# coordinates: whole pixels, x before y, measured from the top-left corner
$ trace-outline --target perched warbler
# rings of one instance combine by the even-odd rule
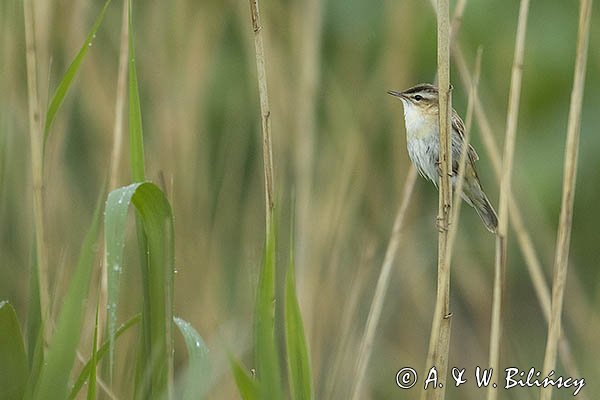
[[[388,91],[389,94],[400,99],[403,103],[407,140],[407,147],[410,159],[421,175],[430,180],[437,186],[440,171],[439,162],[439,117],[438,88],[430,84],[420,84],[401,92],[395,91]],[[483,190],[475,168],[475,163],[479,158],[473,147],[469,145],[464,174],[464,182],[462,188],[462,198],[475,209],[488,230],[495,233],[498,223],[497,215],[494,209]],[[457,182],[460,156],[464,145],[464,123],[453,108],[452,110],[451,125],[452,171],[451,182],[454,190]]]

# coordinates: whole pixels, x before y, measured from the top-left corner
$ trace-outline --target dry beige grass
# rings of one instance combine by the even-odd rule
[[[518,119],[524,56],[529,4],[529,0],[522,0],[520,6],[514,52],[514,57],[511,76],[511,81],[506,123],[505,146],[503,154],[502,175],[500,184],[498,232],[496,238],[496,243],[493,296],[489,353],[489,366],[495,371],[499,371],[502,331],[502,320],[505,285],[505,275],[507,259],[507,249],[509,212],[508,203],[510,194],[512,190],[511,185]],[[498,390],[490,385],[487,394],[487,400],[495,400],[498,395]]]
[[[288,194],[296,190],[297,219],[302,218],[306,241],[296,247],[307,268],[297,270],[302,287],[299,296],[309,336],[317,398],[349,398],[367,331],[375,332],[368,351],[360,398],[417,397],[418,387],[406,392],[393,386],[394,367],[423,366],[436,286],[433,189],[417,179],[389,276],[380,284],[394,238],[390,234],[408,170],[399,106],[386,98],[384,89],[405,87],[433,75],[435,67],[434,19],[421,2],[385,0],[381,8],[331,2],[316,10],[303,1],[261,4],[272,129],[273,165],[277,173],[275,197],[283,226],[289,213]],[[176,4],[156,3],[141,6],[136,16],[139,74],[147,139],[148,176],[155,181],[162,170],[171,185],[177,235],[176,310],[190,319],[204,336],[215,360],[210,399],[237,397],[221,348],[231,348],[236,355],[247,356],[257,266],[260,262],[264,223],[264,164],[261,159],[262,134],[257,119],[255,34],[248,26],[248,4],[181,1]],[[90,198],[109,171],[115,120],[115,90],[118,85],[120,4],[114,2],[58,118],[47,148],[44,202],[49,287],[56,287],[51,304],[59,304],[90,208]],[[537,24],[530,24],[527,36],[541,41],[539,49],[527,49],[520,126],[532,128],[518,135],[513,193],[508,194],[509,235],[507,276],[516,286],[504,308],[513,319],[502,348],[502,362],[534,363],[544,349],[529,341],[534,333],[543,343],[545,317],[549,322],[552,296],[547,284],[556,232],[547,220],[554,204],[550,180],[531,175],[523,178],[524,170],[539,168],[538,153],[564,144],[548,133],[548,143],[530,144],[540,136],[533,107],[560,128],[562,122],[539,97],[540,78],[529,74],[539,55],[556,57],[556,71],[539,70],[556,80],[558,69],[572,68],[572,56],[558,45],[549,50]],[[1,241],[3,297],[13,299],[22,311],[27,298],[26,269],[11,266],[27,266],[35,217],[32,206],[33,188],[27,145],[27,89],[18,77],[25,76],[23,17],[7,4],[0,5],[3,30],[0,87],[3,91],[0,131],[0,216],[6,240]],[[462,112],[473,83],[474,45],[486,44],[480,89],[472,104],[476,126],[471,136],[481,156],[479,171],[487,191],[497,193],[493,172],[502,170],[502,149],[496,146],[503,120],[518,2],[497,10],[506,21],[507,35],[492,35],[483,29],[493,6],[459,0],[453,12],[466,15],[451,23],[455,109]],[[492,236],[480,235],[472,215],[465,208],[453,250],[451,306],[453,311],[449,361],[468,368],[487,358],[493,254]],[[577,219],[573,236],[578,246],[572,246],[558,354],[561,366],[572,376],[585,376],[590,384],[576,398],[595,393],[590,377],[600,372],[589,356],[600,319],[585,281],[591,276],[584,266],[588,223]],[[67,0],[69,13],[38,2],[36,16],[51,10],[47,17],[36,19],[38,81],[40,103],[43,109],[45,85],[53,89],[98,10],[96,3]],[[565,11],[560,18],[550,12],[570,9],[561,3],[537,5],[554,17],[548,33],[566,39],[576,25]],[[449,388],[445,398],[479,399],[481,392]],[[583,146],[579,172],[591,177],[589,155]],[[582,199],[593,194],[593,185],[577,185]],[[553,106],[567,108],[567,92],[561,91]],[[115,385],[113,396],[128,398],[123,386]],[[82,349],[89,349],[90,337],[84,333]],[[596,144],[582,129],[582,142]],[[597,70],[597,60],[590,57],[590,72]],[[300,180],[308,187],[301,202]],[[588,86],[586,96],[596,96],[595,87]],[[548,167],[559,177],[560,165]],[[125,157],[118,171],[125,177]],[[518,399],[531,393],[510,392]],[[136,281],[127,284],[136,295]],[[124,338],[124,349],[135,340]]]
[[[31,168],[33,188],[33,206],[35,237],[37,271],[40,300],[41,315],[43,321],[50,321],[50,309],[48,267],[45,233],[43,164],[44,160],[43,152],[44,142],[42,127],[42,115],[40,104],[38,82],[38,64],[36,50],[36,36],[32,0],[23,1],[26,50],[29,123],[31,158]],[[46,324],[44,328],[44,342],[49,336],[50,324]]]
[[[273,227],[274,196],[273,153],[271,135],[271,112],[269,103],[265,55],[263,40],[263,35],[258,4],[258,0],[249,0],[250,6],[252,25],[254,36],[255,52],[261,116],[262,138],[263,162],[264,185],[265,195],[265,223],[266,237],[270,237],[270,232]]]
[[[452,315],[450,308],[450,271],[451,263],[448,250],[448,234],[452,212],[452,189],[450,180],[452,160],[451,143],[450,139],[451,131],[451,112],[452,108],[450,78],[450,37],[449,2],[445,0],[439,0],[437,8],[437,32],[438,71],[440,146],[440,172],[438,214],[437,220],[439,232],[438,237],[438,264],[437,293],[426,365],[426,370],[435,366],[440,377],[447,377]],[[434,390],[421,390],[421,399],[445,399],[445,386]]]
[[[577,164],[578,160],[580,127],[586,69],[592,5],[592,0],[581,0],[575,67],[571,97],[568,123],[566,144],[564,154],[564,170],[561,209],[558,227],[552,291],[552,306],[542,373],[546,374],[555,369],[557,353],[561,332],[561,320],[566,282],[572,226]],[[549,386],[541,390],[540,400],[551,400],[553,386]]]

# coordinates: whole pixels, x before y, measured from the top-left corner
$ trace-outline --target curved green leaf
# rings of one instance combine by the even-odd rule
[[[114,338],[116,330],[118,299],[121,272],[123,267],[123,257],[128,209],[131,204],[135,205],[147,247],[145,258],[147,267],[142,274],[142,282],[144,297],[144,305],[142,313],[142,347],[140,353],[140,364],[145,370],[142,376],[149,378],[143,380],[140,395],[144,398],[152,397],[152,393],[161,394],[167,389],[173,369],[172,351],[173,347],[172,328],[172,293],[174,262],[173,220],[170,206],[163,192],[153,183],[146,182],[134,184],[114,190],[109,195],[106,203],[105,224],[105,237],[108,283],[108,323],[110,347],[110,370],[112,375],[114,364]]]
[[[174,321],[181,333],[185,341],[188,353],[188,367],[185,376],[183,398],[185,400],[200,400],[204,397],[208,389],[208,382],[210,374],[210,368],[208,354],[209,351],[202,338],[196,330],[185,320],[175,317]]]
[[[2,388],[2,399],[9,400],[19,400],[23,398],[28,377],[28,363],[22,335],[14,309],[8,302],[2,301],[0,304],[0,388]]]
[[[92,44],[96,33],[103,20],[106,11],[111,1],[112,0],[106,0],[104,5],[91,30],[87,36],[85,41],[77,54],[69,66],[57,88],[53,96],[47,111],[44,132],[44,146],[49,135],[50,128],[63,101],[79,69],[84,58]]]
[[[230,356],[230,362],[238,390],[243,400],[259,400],[259,386],[256,380],[253,379],[242,366],[239,361]]]
[[[297,400],[303,400],[312,399],[312,389],[309,357],[306,342],[302,318],[296,292],[295,273],[293,258],[291,258],[286,280],[285,297],[285,334],[287,350],[288,370],[291,393],[291,398]]]

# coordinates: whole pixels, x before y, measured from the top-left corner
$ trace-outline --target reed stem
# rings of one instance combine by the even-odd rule
[[[258,0],[249,0],[250,6],[252,25],[254,34],[255,52],[260,103],[262,135],[263,161],[263,168],[265,184],[266,234],[266,238],[270,237],[270,231],[272,227],[274,204],[273,195],[274,191],[271,130],[271,115],[268,96],[267,79],[262,29],[259,12]]]
[[[563,186],[560,217],[558,227],[552,291],[552,303],[549,330],[544,358],[543,373],[547,374],[555,368],[558,345],[561,334],[561,318],[568,265],[569,248],[572,226],[575,189],[582,107],[585,81],[592,4],[592,0],[581,0],[573,89],[572,89],[568,122],[565,152]],[[552,395],[552,385],[541,390],[540,400],[550,400]]]
[[[508,223],[509,219],[508,208],[511,190],[511,183],[520,99],[527,21],[529,6],[529,0],[522,0],[520,6],[512,70],[507,117],[505,140],[500,187],[499,206],[499,218],[496,242],[491,327],[490,335],[489,364],[493,371],[499,370],[501,340],[502,332],[502,320],[507,250]],[[496,400],[498,391],[496,387],[488,386],[487,400]]]
[[[42,118],[38,93],[36,49],[34,23],[34,13],[32,0],[23,1],[26,50],[26,62],[28,93],[29,123],[31,154],[31,168],[33,188],[33,206],[37,269],[40,303],[41,318],[44,326],[43,332],[44,342],[47,343],[50,327],[48,269],[46,248],[43,203],[44,194],[43,173],[43,145]]]
[[[450,31],[449,4],[448,0],[438,0],[437,9],[437,27],[438,71],[440,152],[439,156],[440,170],[438,215],[437,220],[439,232],[438,237],[438,273],[436,303],[433,318],[426,368],[436,367],[438,376],[444,381],[447,374],[449,346],[451,329],[450,294],[450,261],[447,256],[448,229],[451,223],[452,199],[450,176],[452,163],[451,142],[451,113],[452,107],[451,96],[449,56]],[[432,390],[422,390],[420,399],[445,399],[445,385]]]

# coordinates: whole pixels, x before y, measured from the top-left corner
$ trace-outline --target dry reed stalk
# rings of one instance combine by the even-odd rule
[[[439,110],[439,128],[440,152],[439,156],[440,168],[438,223],[439,232],[438,239],[438,272],[436,301],[432,324],[426,368],[437,367],[438,375],[444,381],[447,374],[450,335],[451,328],[450,295],[450,261],[447,256],[448,229],[451,223],[452,199],[450,176],[452,160],[450,135],[451,131],[450,121],[452,106],[450,88],[449,46],[450,38],[449,5],[448,0],[438,0],[437,9],[437,35]],[[422,390],[420,399],[445,399],[445,386],[432,390]]]
[[[450,38],[452,44],[459,30],[462,23],[464,11],[466,7],[467,0],[458,0],[457,4],[456,4],[451,22]]]
[[[511,184],[516,137],[523,68],[523,64],[527,22],[529,6],[529,0],[522,0],[520,4],[511,79],[507,116],[504,153],[503,154],[502,173],[500,185],[499,206],[499,218],[496,242],[491,327],[490,333],[489,366],[494,372],[499,370],[501,340],[502,332],[502,320],[507,250],[508,222],[509,218],[508,201],[511,190]],[[498,391],[492,384],[488,389],[487,400],[496,400]]]
[[[297,190],[296,213],[297,228],[296,239],[296,268],[300,271],[304,270],[306,262],[306,249],[310,247],[308,242],[309,238],[310,205],[314,157],[314,140],[316,133],[316,114],[317,92],[320,76],[320,54],[323,13],[321,1],[317,0],[308,0],[299,4],[297,30],[297,37],[299,41],[299,75],[296,96],[297,101],[295,141],[297,145],[295,159]],[[302,285],[302,278],[297,284]],[[305,274],[299,274],[300,278]]]
[[[455,240],[458,230],[458,224],[462,202],[461,197],[464,180],[464,175],[469,145],[470,145],[470,135],[472,124],[474,105],[474,100],[476,96],[480,75],[482,51],[481,46],[477,52],[475,67],[475,75],[469,93],[467,106],[466,123],[463,146],[460,156],[456,187],[454,191],[454,195],[453,202],[454,206],[452,218],[453,223],[450,228],[446,251],[448,260],[452,259]]]
[[[511,192],[509,192],[509,214],[511,225],[516,236],[518,245],[523,256],[537,297],[545,319],[549,323],[551,306],[550,293],[544,274],[542,266],[530,235],[524,223],[519,206]],[[480,98],[475,96],[475,115],[487,154],[492,162],[493,168],[499,182],[501,178],[501,160],[498,146],[495,141],[493,132],[486,113]],[[452,56],[457,67],[463,86],[471,87],[473,79],[466,63],[464,54],[460,45],[457,41],[452,41]],[[561,334],[559,357],[570,376],[580,376],[568,339]],[[437,12],[435,5],[435,0],[430,0],[434,12]],[[579,395],[583,400],[587,399],[585,394],[580,393]]]
[[[117,89],[115,105],[115,116],[113,128],[113,142],[111,156],[109,185],[109,189],[113,189],[117,187],[118,183],[118,175],[122,151],[123,133],[123,124],[124,106],[126,97],[129,47],[129,11],[128,2],[124,0],[123,5],[120,45],[117,85]]]
[[[400,243],[401,233],[409,203],[412,197],[417,175],[416,170],[412,164],[411,165],[404,186],[401,203],[397,213],[379,277],[378,279],[367,322],[359,350],[358,359],[352,395],[352,400],[357,400],[361,398],[365,375],[372,350],[375,334],[381,314],[385,297],[389,284],[391,271]]]
[[[270,237],[270,231],[272,227],[274,204],[273,195],[274,191],[273,186],[273,171],[270,110],[269,105],[267,85],[267,78],[265,66],[265,59],[262,30],[259,13],[258,0],[249,0],[252,24],[254,35],[255,51],[261,115],[263,159],[263,167],[265,183],[265,203],[266,211],[265,215],[266,221],[266,238]]]
[[[317,120],[316,109],[318,88],[320,77],[320,66],[321,60],[320,53],[323,22],[323,8],[321,0],[308,0],[296,3],[296,38],[298,42],[298,57],[296,63],[299,67],[296,94],[297,105],[295,115],[295,125],[294,140],[295,144],[294,159],[296,190],[295,213],[295,223],[296,227],[294,248],[295,252],[297,279],[297,291],[303,299],[305,314],[305,328],[307,332],[311,331],[313,323],[313,312],[316,299],[315,292],[315,285],[310,283],[309,256],[313,251],[311,229],[314,225],[311,213],[311,206],[314,166],[315,162],[314,155],[315,139],[317,132]]]
[[[124,106],[127,95],[127,81],[128,65],[129,43],[129,1],[123,1],[119,61],[117,83],[117,90],[115,104],[115,113],[113,129],[113,139],[110,164],[109,181],[109,190],[115,189],[118,185],[119,166],[121,158],[123,137],[123,124]],[[100,281],[101,282],[98,303],[98,307],[102,310],[106,309],[107,299],[107,283],[106,258],[101,262]],[[106,313],[102,312],[98,314],[98,346],[102,342],[106,320]]]
[[[509,192],[509,213],[510,221],[518,241],[520,249],[525,259],[529,274],[530,274],[538,300],[545,315],[549,317],[550,301],[550,296],[548,287],[545,280],[542,266],[530,236],[523,222],[522,216],[518,205],[514,199],[512,192]],[[476,95],[474,107],[475,117],[478,123],[484,146],[498,180],[501,181],[501,160],[498,146],[495,141],[492,129],[480,99]],[[465,87],[470,87],[472,83],[471,73],[468,69],[463,52],[459,44],[453,43],[453,56],[461,79]]]
[[[374,294],[364,333],[361,341],[355,377],[355,383],[352,392],[353,399],[358,399],[361,394],[364,383],[364,376],[371,356],[375,332],[380,320],[383,303],[389,284],[389,278],[396,253],[400,243],[400,232],[403,224],[404,214],[408,206],[408,202],[412,193],[416,179],[416,170],[411,166],[405,184],[400,207],[396,215],[391,237],[390,238]],[[459,0],[458,4],[456,5],[452,19],[451,30],[451,40],[454,38],[460,28],[461,23],[466,4],[466,0]]]
[[[549,289],[544,275],[542,266],[530,235],[523,221],[522,215],[518,204],[514,198],[513,193],[509,191],[509,214],[511,225],[515,234],[521,252],[523,256],[537,297],[545,319],[549,324],[551,302]],[[501,162],[499,148],[495,141],[493,132],[481,100],[476,95],[475,102],[475,115],[487,155],[492,162],[493,169],[499,181],[501,178]],[[458,43],[453,43],[453,56],[461,79],[465,87],[470,87],[472,80],[471,73],[468,69],[462,49]],[[563,364],[571,376],[581,376],[577,372],[577,367],[570,350],[570,346],[566,337],[561,335],[560,357]],[[580,393],[578,396],[585,400],[585,394]]]
[[[561,318],[567,274],[569,250],[572,225],[579,141],[582,108],[586,70],[592,4],[592,0],[581,0],[574,78],[570,104],[565,152],[563,186],[561,206],[557,236],[552,293],[552,304],[550,322],[543,367],[543,373],[547,374],[555,368],[557,351],[561,329]],[[551,400],[552,392],[552,384],[541,390],[540,400]]]
[[[31,154],[31,166],[33,189],[33,201],[34,223],[36,244],[37,270],[40,301],[41,318],[44,327],[43,331],[44,342],[47,342],[50,326],[48,274],[47,256],[45,244],[45,233],[43,203],[43,146],[42,119],[38,94],[36,50],[34,24],[34,13],[32,0],[23,1],[26,50],[26,60],[28,93],[29,123]]]
[[[508,193],[509,199],[509,215],[511,223],[517,237],[520,249],[526,261],[526,264],[535,289],[538,300],[547,319],[549,318],[550,302],[550,296],[548,287],[544,277],[543,270],[529,234],[524,225],[520,210],[513,197],[512,192]],[[486,151],[492,162],[493,168],[500,182],[501,177],[501,162],[498,146],[495,141],[492,129],[480,99],[476,93],[474,105],[475,116],[479,126]],[[457,66],[460,78],[465,88],[471,88],[473,80],[465,59],[462,49],[457,41],[452,41],[452,56]],[[435,0],[431,0],[432,9],[437,12],[435,5]],[[462,15],[458,14],[454,18],[462,19]],[[453,24],[453,27],[459,27],[459,24]],[[456,32],[452,31],[453,38]],[[457,8],[462,5],[458,3]]]

